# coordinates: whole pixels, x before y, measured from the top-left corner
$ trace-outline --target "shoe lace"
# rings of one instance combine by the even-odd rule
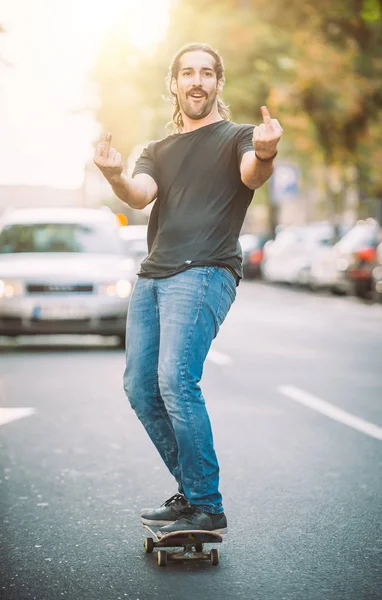
[[[166,507],[179,502],[185,503],[186,502],[184,497],[182,494],[176,493],[167,500],[164,502],[162,506],[166,506]]]

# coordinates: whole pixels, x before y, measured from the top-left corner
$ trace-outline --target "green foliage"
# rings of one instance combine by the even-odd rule
[[[376,0],[367,0],[364,4],[360,14],[362,18],[365,22],[372,23],[377,23],[381,21],[381,8],[380,3]]]

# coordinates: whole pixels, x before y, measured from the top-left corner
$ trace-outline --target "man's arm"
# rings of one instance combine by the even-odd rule
[[[252,143],[255,149],[254,151],[248,151],[243,155],[240,166],[241,179],[244,184],[251,189],[257,189],[267,181],[273,172],[273,160],[277,154],[277,145],[281,137],[283,131],[277,119],[271,119],[268,109],[264,105],[261,109],[264,122],[259,126],[254,128]]]
[[[94,162],[110,184],[117,197],[132,208],[138,209],[142,209],[155,199],[158,194],[158,188],[156,183],[150,175],[144,173],[136,175],[134,179],[124,175],[121,154],[113,148],[110,148],[111,134],[106,134],[103,142],[97,145],[94,158]]]
[[[272,174],[274,169],[273,160],[262,162],[257,159],[254,151],[248,151],[243,155],[240,167],[241,177],[242,182],[248,187],[253,190],[257,189],[267,181]]]
[[[129,178],[123,174],[122,174],[117,178],[111,180],[110,183],[115,194],[118,198],[127,204],[132,208],[137,209],[142,209],[153,201],[158,196],[158,190],[156,182],[154,180],[150,175],[142,173],[143,174],[138,174],[133,178]]]

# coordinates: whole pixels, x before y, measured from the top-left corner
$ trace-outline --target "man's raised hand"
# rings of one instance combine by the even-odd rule
[[[262,106],[261,111],[264,122],[254,128],[252,142],[259,160],[267,160],[275,156],[277,152],[277,145],[282,135],[283,131],[277,119],[272,119],[266,106]]]
[[[107,180],[112,184],[118,180],[123,171],[123,167],[121,154],[114,149],[110,145],[112,137],[110,133],[106,133],[103,141],[97,144],[94,157],[94,162],[101,171]]]

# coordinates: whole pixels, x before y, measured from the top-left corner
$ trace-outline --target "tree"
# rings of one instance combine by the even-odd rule
[[[382,105],[382,4],[380,0],[349,0],[335,3],[323,0],[319,3],[309,0],[301,3],[296,0],[276,0],[267,14],[268,22],[291,32],[295,42],[292,46],[293,58],[295,62],[294,83],[290,86],[288,98],[294,107],[304,112],[314,125],[316,137],[322,151],[330,181],[331,169],[342,167],[345,190],[347,175],[356,167],[361,193],[366,191],[367,174],[370,170],[365,163],[364,158],[366,146],[370,157],[374,155],[373,146],[375,138],[371,133],[378,121]],[[328,193],[334,199],[328,183]]]

